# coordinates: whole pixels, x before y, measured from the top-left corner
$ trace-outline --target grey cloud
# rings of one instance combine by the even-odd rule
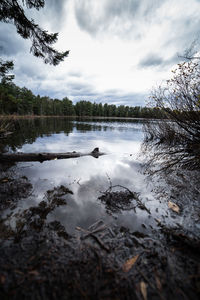
[[[141,68],[153,68],[158,67],[156,68],[163,67],[161,68],[168,67],[171,65],[173,65],[180,62],[181,61],[181,57],[178,56],[178,54],[176,54],[172,56],[168,59],[163,58],[160,56],[154,53],[149,53],[139,62],[138,67]]]
[[[109,0],[111,1],[108,1],[106,7],[105,6],[106,14],[107,16],[114,17],[121,17],[125,16],[126,18],[128,17],[132,17],[136,16],[141,6],[142,1],[134,0],[118,0],[117,2],[113,0]]]
[[[67,84],[68,88],[72,89],[75,92],[73,93],[79,94],[84,93],[82,94],[87,93],[93,91],[93,86],[89,84],[85,83],[73,82],[68,82]]]
[[[139,106],[144,105],[147,98],[147,94],[131,93],[126,93],[122,94],[122,92],[116,89],[111,90],[100,93],[96,90],[94,86],[86,83],[81,83],[69,81],[68,82],[64,81],[57,80],[49,83],[47,78],[46,85],[44,81],[43,81],[44,77],[42,74],[40,80],[40,75],[37,76],[36,72],[31,68],[23,66],[19,69],[17,79],[20,75],[21,80],[16,82],[17,85],[21,86],[21,87],[25,85],[27,88],[31,89],[34,94],[38,94],[42,96],[48,96],[52,98],[62,99],[67,96],[67,97],[75,102],[83,100],[100,103],[105,103],[119,105]],[[51,88],[48,87],[51,86]]]
[[[94,20],[92,15],[89,15],[87,6],[85,1],[85,3],[81,3],[81,4],[76,6],[75,8],[75,12],[76,18],[78,22],[79,27],[84,30],[89,32],[90,34],[94,34],[99,29],[100,25],[100,24],[99,20]]]
[[[80,28],[94,35],[105,30],[108,31],[110,29],[116,33],[120,34],[124,34],[124,32],[129,32],[130,30],[135,33],[139,30],[135,24],[135,20],[141,19],[143,21],[147,17],[154,13],[157,7],[161,6],[165,0],[148,0],[150,1],[142,0],[107,0],[104,5],[102,1],[99,10],[95,5],[99,2],[91,0],[76,0],[75,5],[75,12],[76,18]],[[124,23],[126,23],[126,27],[124,27]]]
[[[177,52],[176,54],[172,56],[172,57],[165,61],[165,65],[167,66],[176,64],[180,63],[180,62],[182,59]]]
[[[79,72],[73,71],[75,72],[70,72],[68,73],[70,77],[81,78],[82,76],[83,75]]]
[[[147,94],[131,93],[124,93],[124,94],[120,91],[116,89],[109,90],[102,93],[100,93],[96,90],[94,86],[87,83],[81,83],[71,81],[60,83],[57,82],[51,85],[51,89],[43,87],[43,89],[38,83],[37,93],[43,96],[45,95],[50,97],[55,98],[61,99],[67,96],[67,97],[75,102],[83,100],[100,103],[105,103],[119,105],[139,106],[144,105],[147,98]]]
[[[60,30],[60,29],[63,24],[63,23],[67,16],[67,10],[66,10],[69,0],[49,0],[45,2],[45,7],[40,10],[39,10],[38,14],[36,11],[34,14],[38,19],[38,22],[43,21],[41,22],[49,20],[49,26],[51,26],[51,30],[55,31]],[[30,11],[31,15],[33,13],[32,10]]]
[[[35,80],[43,80],[44,78],[44,74],[41,69],[35,67],[34,64],[24,64],[22,63],[15,71],[16,76],[19,77],[23,77],[25,76]]]
[[[49,0],[47,1],[46,2],[46,7],[49,11],[49,9],[55,12],[53,13],[58,16],[60,16],[62,12],[63,11],[65,6],[68,1],[69,0]]]
[[[81,100],[87,100],[87,99],[91,100],[95,98],[97,94],[93,86],[89,84],[70,81],[70,77],[67,81],[63,80],[58,80],[54,81],[54,82],[50,81],[51,88],[49,88],[49,85],[48,80],[41,85],[39,80],[37,80],[37,93],[38,93],[43,96],[49,96],[49,97],[61,99],[67,96],[68,98],[76,100],[76,99]]]
[[[0,32],[0,55],[2,56],[9,57],[15,55],[20,52],[22,52],[24,51],[26,47],[25,45],[25,41],[17,35],[15,27],[11,24],[7,24],[1,23]]]
[[[68,86],[72,87],[71,88],[79,90],[83,90],[84,88],[84,90],[90,88],[88,87],[92,87],[88,84],[74,82],[70,82],[72,83],[68,83]]]
[[[118,35],[122,38],[135,39],[141,38],[145,35],[145,31],[148,26],[153,24],[159,26],[159,22],[163,22],[159,18],[159,9],[168,1],[164,0],[117,0],[96,1],[92,0],[75,0],[75,14],[78,25],[83,30],[94,36],[102,33]],[[200,35],[200,19],[198,14],[195,16],[188,15],[186,11],[182,18],[168,17],[169,29],[163,37],[162,42],[163,42],[162,49],[167,49],[171,46],[177,50],[174,50],[181,53]],[[141,63],[143,67],[154,66],[166,66],[173,63],[173,59],[166,60],[159,56],[142,61]],[[179,61],[178,59],[174,59],[174,63]],[[181,8],[181,4],[176,4]]]
[[[98,103],[105,103],[118,105],[139,106],[144,105],[147,98],[147,95],[143,94],[135,93],[120,94],[118,90],[107,91],[107,92],[102,93],[98,93],[91,90],[91,92],[89,93],[82,94],[78,95],[72,91],[71,95],[73,99],[75,102],[81,100],[83,100],[94,101]]]
[[[153,67],[163,64],[164,60],[160,57],[155,54],[151,53],[149,54],[143,59],[142,60],[139,64],[140,67]]]
[[[46,0],[45,2],[45,6],[39,10],[39,11],[33,8],[31,9],[26,9],[26,7],[23,7],[25,11],[25,15],[30,19],[33,19],[36,24],[39,24],[40,27],[50,32],[59,32],[62,27],[63,23],[67,16],[67,5],[70,0]]]
[[[194,15],[192,16],[188,16],[186,11],[185,17],[181,18],[177,18],[177,20],[173,20],[170,25],[169,32],[168,36],[165,38],[165,42],[163,45],[163,50],[172,45],[175,45],[178,52],[182,55],[185,51],[185,50],[189,48],[196,39],[198,42],[198,51],[199,49],[199,43],[198,39],[200,38],[200,21],[199,14]],[[200,10],[200,5],[199,7],[199,12]]]
[[[103,95],[104,102],[111,103],[117,105],[121,105],[136,106],[140,106],[145,104],[145,100],[147,99],[147,95],[146,94],[132,93],[128,93],[120,94],[118,90],[113,90],[112,93],[106,92]]]
[[[47,11],[48,18],[50,18],[50,22],[53,22],[53,25],[56,26],[56,30],[59,29],[66,17],[67,13],[65,9],[68,2],[68,0],[49,0],[47,1],[46,2],[46,9],[44,10],[45,14]]]
[[[67,88],[65,92],[66,93],[76,102],[77,101],[83,100],[94,101],[98,103],[102,102],[103,103],[107,103],[119,105],[128,105],[133,106],[140,105],[144,104],[146,99],[147,99],[147,95],[143,94],[135,93],[123,93],[117,89],[108,90],[102,93],[98,93],[93,85],[92,85],[85,83],[78,83],[71,82],[67,83]]]

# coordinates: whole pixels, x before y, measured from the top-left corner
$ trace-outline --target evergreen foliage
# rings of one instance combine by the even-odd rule
[[[2,81],[0,84],[0,114],[4,115],[9,114],[23,115],[66,116],[76,116],[80,117],[84,116],[105,117],[122,117],[145,118],[162,118],[162,110],[155,108],[150,108],[137,106],[133,107],[121,105],[117,106],[113,104],[104,104],[81,100],[75,104],[69,99],[65,96],[62,100],[56,99],[52,99],[46,96],[42,97],[38,95],[34,95],[31,91],[26,88],[25,87],[21,88],[11,82],[6,82]]]
[[[57,40],[58,36],[58,33],[49,33],[45,30],[41,29],[39,25],[35,23],[33,19],[29,19],[25,14],[23,7],[24,6],[29,9],[34,8],[38,10],[44,7],[46,1],[42,0],[22,0],[22,5],[20,5],[20,1],[14,0],[0,0],[0,22],[10,23],[14,24],[17,30],[17,33],[22,36],[22,38],[26,39],[30,39],[32,41],[32,45],[30,51],[33,55],[37,57],[41,57],[44,61],[46,63],[54,65],[57,65],[67,57],[69,53],[69,51],[60,52],[54,49],[52,46]]]
[[[12,81],[14,79],[14,75],[9,75],[10,70],[13,70],[14,66],[13,62],[11,61],[3,61],[0,57],[0,77],[3,83],[6,83]]]

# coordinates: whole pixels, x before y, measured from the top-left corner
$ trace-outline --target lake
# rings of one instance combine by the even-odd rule
[[[48,216],[48,221],[59,220],[69,233],[73,233],[76,227],[87,228],[96,221],[100,219],[107,223],[114,222],[118,225],[123,226],[135,231],[145,232],[150,228],[157,226],[155,219],[158,215],[162,219],[171,217],[166,203],[157,202],[152,183],[144,173],[142,167],[143,159],[139,152],[143,139],[143,120],[111,119],[107,120],[56,118],[37,118],[17,121],[16,126],[17,130],[14,135],[7,140],[6,150],[12,152],[70,152],[74,151],[81,152],[90,152],[96,147],[106,154],[97,158],[87,156],[76,158],[38,162],[20,162],[8,169],[16,178],[21,176],[27,179],[32,186],[28,196],[22,196],[16,207],[12,209],[8,208],[4,213],[4,217],[9,216],[10,225],[14,227],[18,214],[29,207],[38,205],[42,201],[48,201],[47,191],[52,191],[62,185],[68,188],[74,194],[67,194],[65,198],[67,204],[57,207]],[[151,214],[140,208],[133,209],[129,205],[113,211],[102,202],[100,198],[110,186],[117,186],[111,190],[125,192],[129,189],[138,195],[139,199],[150,210]]]

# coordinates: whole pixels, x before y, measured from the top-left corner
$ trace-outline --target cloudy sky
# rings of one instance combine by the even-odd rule
[[[99,102],[129,105],[144,105],[152,88],[158,85],[171,76],[171,70],[180,60],[177,54],[182,53],[189,47],[194,40],[200,38],[200,0],[46,0],[46,6],[38,12],[32,9],[25,13],[30,16],[43,28],[51,32],[59,32],[59,37],[56,46],[58,50],[70,50],[70,55],[57,67],[45,65],[42,60],[34,57],[29,53],[30,42],[22,39],[16,32],[15,26],[8,24],[0,23],[0,54],[2,58],[15,60],[15,83],[20,86],[25,86],[35,93],[61,99],[66,96],[75,102],[79,100],[87,100]]]

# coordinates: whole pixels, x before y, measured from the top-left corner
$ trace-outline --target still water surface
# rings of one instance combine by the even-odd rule
[[[111,185],[120,185],[138,193],[141,200],[154,213],[155,200],[152,191],[152,187],[148,182],[142,171],[142,165],[139,156],[140,149],[143,138],[143,132],[142,130],[143,122],[138,120],[122,120],[118,121],[114,120],[75,120],[63,118],[48,118],[44,119],[24,120],[19,122],[19,131],[8,142],[8,150],[22,152],[66,152],[70,151],[85,152],[90,152],[96,147],[107,154],[96,159],[90,156],[70,159],[48,161],[41,163],[37,162],[17,163],[17,169],[20,174],[27,177],[33,187],[32,192],[29,197],[20,201],[15,213],[37,204],[44,199],[47,190],[51,190],[61,185],[68,187],[74,194],[67,196],[67,205],[56,208],[48,217],[48,221],[59,220],[69,233],[73,233],[77,226],[86,228],[98,220],[101,219],[108,223],[112,221],[121,226],[125,226],[133,230],[145,231],[148,226],[154,226],[155,222],[154,218],[150,217],[146,211],[136,209],[136,213],[132,210],[125,210],[114,214],[106,212],[105,207],[98,198]]]

